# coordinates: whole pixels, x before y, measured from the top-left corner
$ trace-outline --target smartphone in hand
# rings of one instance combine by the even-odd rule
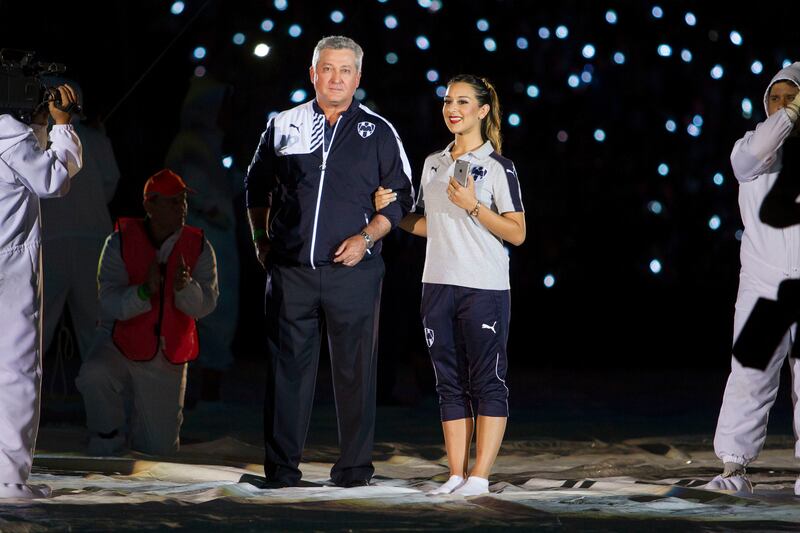
[[[467,186],[467,178],[470,164],[466,161],[460,159],[455,161],[454,179],[461,185],[465,187]]]

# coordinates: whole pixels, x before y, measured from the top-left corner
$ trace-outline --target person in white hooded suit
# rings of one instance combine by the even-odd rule
[[[784,281],[800,279],[800,225],[793,224],[779,227],[765,223],[763,205],[783,169],[784,157],[784,143],[796,131],[800,112],[800,62],[796,62],[776,73],[765,92],[764,103],[768,117],[735,143],[731,156],[732,167],[739,184],[739,204],[744,227],[740,251],[741,267],[734,322],[734,340],[738,340],[760,299],[776,302],[780,286]],[[731,371],[725,390],[714,441],[715,452],[724,464],[723,473],[712,480],[706,488],[752,492],[752,485],[746,476],[745,467],[757,458],[765,442],[769,412],[777,396],[781,369],[795,342],[796,324],[784,332],[778,345],[764,369],[748,367],[734,356],[731,365]],[[790,358],[793,388],[795,436],[800,436],[800,407],[797,403],[800,392],[800,359]],[[800,440],[795,447],[795,455],[800,458]],[[800,494],[800,479],[795,486],[795,493]]]
[[[0,307],[3,311],[4,331],[0,338],[0,498],[28,498],[46,496],[49,491],[45,488],[27,485],[38,428],[41,369],[41,310],[42,292],[40,258],[41,229],[39,199],[64,195],[68,192],[70,180],[82,167],[82,151],[79,139],[70,123],[70,114],[49,103],[49,111],[55,123],[50,134],[51,147],[43,150],[33,128],[6,114],[0,115]],[[58,88],[65,108],[76,101],[75,93],[70,87],[63,85]]]

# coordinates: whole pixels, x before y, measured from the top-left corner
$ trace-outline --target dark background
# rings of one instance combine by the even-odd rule
[[[0,46],[36,50],[40,59],[63,62],[84,90],[86,113],[103,115],[123,175],[111,206],[112,216],[140,214],[141,187],[147,177],[162,167],[167,148],[178,131],[180,104],[197,65],[234,87],[234,125],[224,143],[237,168],[245,170],[270,112],[293,107],[290,94],[300,87],[313,96],[307,73],[314,44],[324,35],[345,34],[365,48],[362,83],[366,104],[392,121],[404,141],[416,180],[424,156],[451,140],[442,120],[436,88],[461,71],[484,75],[495,82],[504,111],[504,154],[516,162],[529,224],[526,243],[510,251],[512,287],[511,372],[563,370],[576,374],[620,370],[677,372],[727,368],[739,263],[737,188],[728,159],[733,143],[765,116],[762,99],[768,81],[786,59],[800,59],[790,5],[739,9],[713,2],[561,2],[445,0],[429,9],[412,0],[290,1],[282,12],[269,1],[185,0],[185,11],[173,16],[170,0],[90,3],[0,1]],[[381,400],[403,397],[406,384],[430,389],[432,378],[417,314],[425,243],[397,230],[388,237],[384,252],[387,262],[382,315]],[[242,361],[260,361],[263,355],[261,320],[263,277],[254,260],[242,206],[239,235],[242,258],[242,309],[235,354]],[[568,75],[591,71],[592,82],[569,87]],[[272,52],[261,60],[251,52],[257,42],[268,43]],[[698,137],[686,132],[696,114],[704,119]],[[164,54],[127,99],[122,98],[160,54]],[[418,35],[428,36],[431,48],[422,51],[414,44]],[[588,60],[580,53],[587,42],[595,45],[596,55]],[[399,26],[391,31],[382,22],[389,13],[397,17]],[[752,118],[742,116],[742,98],[752,100]],[[566,40],[551,35],[560,23],[570,30]],[[743,45],[734,46],[728,36],[732,29],[742,33]],[[657,47],[664,42],[672,47],[671,57],[658,56]],[[716,63],[725,68],[721,79],[712,79],[709,73]],[[247,36],[244,45],[236,46],[231,39],[239,31]],[[271,33],[259,29],[265,17],[275,22]],[[208,49],[201,61],[191,55],[197,45]],[[483,48],[487,36],[497,41],[495,53]],[[303,27],[298,39],[288,35],[290,24]],[[764,63],[761,75],[750,72],[754,59]],[[647,209],[652,200],[664,206],[659,215]],[[530,83],[541,91],[536,99],[525,94]],[[693,28],[683,21],[687,11],[698,18]],[[337,8],[345,19],[337,25],[329,16]],[[505,119],[513,112],[522,119],[516,128]],[[611,60],[617,50],[626,56],[622,66]],[[657,275],[648,267],[654,258],[663,266]],[[425,77],[434,68],[441,78],[433,84]],[[680,59],[683,47],[692,51],[691,63]],[[605,21],[608,9],[616,11],[617,24]],[[601,144],[592,135],[598,127],[607,135]],[[713,214],[720,218],[719,230],[708,227]],[[389,51],[400,57],[394,66],[385,61]],[[516,47],[519,36],[529,40],[526,51]],[[663,18],[652,17],[653,5],[663,7]],[[490,23],[486,33],[477,29],[478,18]],[[549,273],[556,277],[552,289],[542,283]],[[550,39],[538,37],[540,26],[550,29]],[[670,166],[666,177],[657,172],[660,162]],[[711,180],[718,171],[725,179],[720,187]],[[673,134],[664,127],[669,118],[677,124]],[[556,137],[561,129],[569,134],[566,143]]]

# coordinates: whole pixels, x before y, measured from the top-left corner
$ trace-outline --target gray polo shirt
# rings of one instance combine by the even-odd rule
[[[508,256],[501,239],[495,236],[466,211],[458,207],[449,200],[446,192],[450,177],[454,175],[455,162],[450,153],[452,142],[443,151],[432,154],[426,158],[421,174],[421,184],[417,205],[425,210],[427,229],[427,251],[422,281],[426,283],[445,284],[481,289],[498,290],[509,290]],[[513,162],[496,153],[490,142],[486,141],[481,147],[460,157],[470,163],[469,173],[475,181],[476,196],[483,206],[501,214],[508,212],[524,212],[520,188]]]

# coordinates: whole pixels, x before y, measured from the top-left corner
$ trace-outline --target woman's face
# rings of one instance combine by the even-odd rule
[[[446,124],[451,133],[458,135],[470,134],[475,131],[480,132],[481,121],[489,111],[489,105],[479,105],[475,92],[470,84],[462,82],[457,82],[448,86],[444,101],[442,113]]]

